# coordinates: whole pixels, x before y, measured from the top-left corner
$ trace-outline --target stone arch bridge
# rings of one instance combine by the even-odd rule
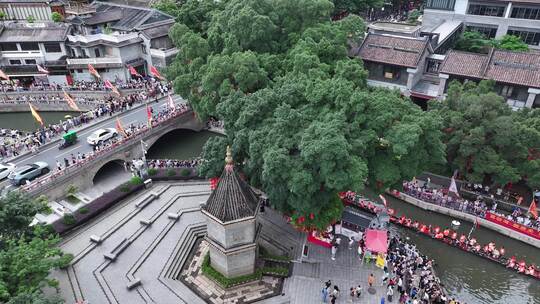
[[[142,157],[142,149],[140,141],[142,140],[150,147],[165,134],[178,129],[186,129],[196,131],[200,131],[206,127],[205,124],[200,121],[195,117],[194,112],[190,110],[168,120],[163,122],[116,145],[108,148],[84,162],[37,180],[25,188],[26,192],[32,196],[46,195],[50,199],[57,199],[66,195],[66,190],[71,184],[79,189],[86,189],[92,186],[94,178],[101,168],[113,162],[122,162]]]

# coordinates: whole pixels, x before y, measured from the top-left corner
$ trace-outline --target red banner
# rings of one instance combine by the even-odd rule
[[[491,222],[498,224],[507,228],[526,235],[534,238],[540,240],[540,231],[536,229],[517,223],[511,220],[509,220],[504,217],[493,214],[487,211],[485,219]]]

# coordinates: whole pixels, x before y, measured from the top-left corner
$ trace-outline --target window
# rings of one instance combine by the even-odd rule
[[[400,73],[399,68],[393,66],[389,66],[385,65],[383,69],[383,77],[387,79],[392,79],[394,80],[399,79],[400,75]]]
[[[95,48],[94,50],[95,54],[95,57],[98,58],[100,57],[100,52],[99,48]]]
[[[540,8],[517,7],[516,7],[513,7],[510,17],[513,18],[527,19],[540,20]]]
[[[9,60],[10,64],[13,65],[19,65],[21,64],[21,60]]]
[[[141,44],[141,50],[143,54],[147,54],[146,47],[144,44]]]
[[[497,28],[491,27],[480,26],[472,25],[467,25],[466,28],[467,31],[475,31],[481,33],[486,36],[486,38],[490,39],[495,38],[497,30]]]
[[[15,43],[2,43],[0,46],[2,51],[18,51],[17,44]]]
[[[512,35],[520,37],[523,42],[529,45],[533,45],[538,46],[540,43],[540,32],[525,31],[517,30],[513,30],[509,29],[507,33],[508,35]]]
[[[36,64],[36,60],[34,59],[26,59],[25,62],[28,66],[29,65]]]
[[[470,4],[468,10],[468,14],[476,15],[489,16],[503,17],[504,15],[505,7],[503,6],[481,5],[479,4]]]
[[[39,48],[38,43],[30,42],[23,42],[25,43],[20,43],[21,50],[26,51],[34,51],[39,50]]]
[[[77,73],[83,73],[83,70],[81,69],[77,69]]]
[[[62,51],[59,43],[44,43],[44,47],[46,52],[49,53],[59,53]]]
[[[426,0],[426,4],[425,8],[432,9],[451,10],[455,9],[454,8],[455,0]]]

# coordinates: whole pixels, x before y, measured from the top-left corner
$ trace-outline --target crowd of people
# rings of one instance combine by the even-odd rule
[[[131,109],[135,104],[143,102],[148,99],[148,95],[143,91],[118,98],[109,98],[96,105],[96,108],[83,114],[74,117],[68,118],[55,124],[50,124],[39,129],[33,132],[24,132],[16,130],[0,130],[0,158],[7,158],[15,156],[28,151],[35,152],[40,146],[49,142],[60,136],[69,130],[78,126],[89,123],[104,116],[111,116],[116,113]]]
[[[157,159],[147,160],[147,164],[149,168],[157,169],[174,168],[195,168],[199,166],[201,164],[202,160],[202,159],[198,157],[190,160],[185,160],[163,159]]]
[[[222,120],[218,120],[212,117],[207,122],[207,127],[210,128],[220,129],[224,129],[224,122]]]
[[[58,174],[62,174],[65,169],[75,166],[84,164],[87,160],[92,159],[101,153],[101,152],[109,150],[120,144],[124,141],[145,131],[148,130],[148,125],[143,123],[139,123],[137,124],[131,124],[125,128],[126,137],[120,136],[93,146],[93,151],[88,153],[83,153],[71,154],[70,157],[66,157],[61,160],[56,160],[56,171],[54,175],[49,178],[56,178]],[[175,115],[178,115],[191,109],[188,105],[183,105],[179,108],[174,111],[175,112],[165,109],[157,112],[151,125],[155,126]],[[171,164],[176,165],[185,164],[183,165],[195,167],[200,161],[198,158],[193,160],[185,161],[179,161]]]
[[[8,82],[4,81],[1,86],[3,92],[13,92],[36,91],[60,91],[63,89],[67,91],[102,91],[107,89],[102,81],[85,81],[77,80],[70,84],[59,84],[55,82],[51,83],[36,81],[30,83],[17,80],[12,80]],[[122,81],[118,79],[111,81],[118,89],[148,89],[152,88],[154,84],[159,83],[150,78],[146,79],[142,78],[132,79],[128,81]]]
[[[505,214],[497,209],[497,201],[486,202],[483,196],[479,195],[474,201],[470,201],[464,198],[449,194],[447,189],[438,189],[428,186],[428,182],[426,182],[421,185],[416,181],[405,181],[403,184],[403,192],[421,200],[477,216],[484,218],[488,211],[531,228],[540,229],[540,217],[535,220],[529,217],[519,208],[515,208],[511,214]]]
[[[382,280],[383,285],[386,284],[388,301],[392,302],[395,293],[400,303],[425,304],[432,303],[445,304],[449,303],[454,304],[460,303],[454,299],[448,299],[443,290],[440,281],[433,270],[433,261],[420,253],[413,244],[408,243],[395,236],[390,239],[389,248],[384,269]]]

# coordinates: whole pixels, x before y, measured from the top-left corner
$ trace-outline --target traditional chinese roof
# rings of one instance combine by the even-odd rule
[[[165,24],[174,23],[173,17],[155,9],[117,4],[113,3],[95,1],[91,4],[96,11],[92,16],[83,19],[85,24],[92,25],[104,23],[109,23],[111,29],[115,30],[124,31],[142,30],[148,28]]]
[[[230,149],[228,146],[227,150],[226,165],[216,188],[212,193],[202,209],[207,213],[224,223],[235,221],[245,218],[252,217],[256,214],[256,209],[258,200],[255,194],[249,185],[239,177],[235,171]]]
[[[419,38],[369,33],[364,40],[358,53],[362,60],[382,63],[400,66],[415,68],[417,67],[424,53],[428,47],[428,40]]]
[[[492,79],[498,82],[540,88],[540,54],[535,52],[517,52],[502,50],[496,50],[492,49],[489,54],[478,54],[455,51],[450,51],[447,55],[440,69],[441,74],[442,73],[470,78],[487,79]]]

